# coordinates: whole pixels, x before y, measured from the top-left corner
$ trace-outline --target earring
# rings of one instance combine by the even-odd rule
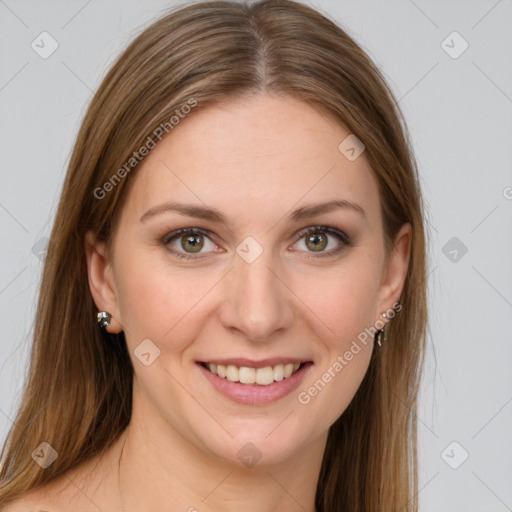
[[[375,342],[382,348],[382,343],[385,343],[387,338],[386,325],[394,316],[393,313],[388,320],[388,313],[382,313],[381,315],[385,321],[385,324],[382,329],[381,329],[375,333]],[[396,301],[398,302],[392,308],[394,312],[401,311],[401,305],[400,301]]]
[[[105,311],[101,311],[103,312],[98,312],[97,317],[97,321],[99,325],[100,328],[104,329],[110,325],[111,315],[111,314]]]
[[[384,326],[383,328],[376,332],[375,337],[375,342],[380,346],[378,347],[382,347],[382,343],[381,342],[385,343],[387,338],[387,334]],[[387,313],[382,313],[381,315],[386,322],[387,317]]]

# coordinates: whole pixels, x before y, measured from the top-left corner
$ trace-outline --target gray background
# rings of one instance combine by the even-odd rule
[[[402,0],[391,3],[363,1],[332,1],[312,1],[312,5],[335,18],[368,52],[387,77],[407,118],[421,174],[431,234],[429,287],[430,333],[419,411],[420,503],[422,511],[500,512],[512,509],[512,342],[512,169],[512,0],[434,2]],[[39,1],[0,0],[0,223],[1,227],[0,314],[0,439],[4,440],[18,402],[29,350],[44,243],[50,229],[71,148],[84,110],[105,71],[128,41],[174,3],[170,1]],[[30,45],[45,30],[59,43],[56,51],[44,60]],[[465,52],[453,59],[465,43],[451,34],[456,30],[469,45]]]

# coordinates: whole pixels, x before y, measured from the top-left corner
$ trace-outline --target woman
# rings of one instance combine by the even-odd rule
[[[143,510],[374,511],[417,510],[416,405],[427,320],[425,242],[421,195],[416,166],[399,109],[383,77],[362,49],[340,28],[310,7],[286,0],[265,0],[249,5],[233,2],[204,2],[181,8],[158,20],[133,41],[110,70],[93,99],[78,135],[63,189],[43,273],[29,375],[20,409],[2,452],[0,507],[5,512],[28,510]]]

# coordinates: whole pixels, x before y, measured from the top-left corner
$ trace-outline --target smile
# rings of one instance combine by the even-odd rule
[[[211,363],[204,363],[204,367],[208,369],[212,373],[233,382],[238,382],[244,384],[257,384],[263,386],[267,386],[275,382],[279,382],[290,377],[299,370],[301,363],[296,363],[278,364],[274,366],[266,366],[261,368],[257,368],[244,366],[226,365]]]
[[[216,392],[237,403],[248,405],[262,405],[278,401],[296,390],[313,366],[313,361],[284,358],[280,357],[261,361],[256,361],[242,358],[225,360],[207,361],[197,361],[197,367]]]

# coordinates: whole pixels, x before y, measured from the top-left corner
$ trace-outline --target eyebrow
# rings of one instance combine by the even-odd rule
[[[182,203],[166,202],[149,209],[141,216],[140,221],[144,222],[150,218],[168,211],[176,212],[186,216],[194,217],[219,223],[226,223],[226,218],[219,210],[198,205]],[[317,204],[303,206],[293,211],[290,216],[291,220],[296,221],[304,219],[333,211],[337,209],[348,209],[356,212],[366,218],[366,212],[360,205],[344,199],[337,199],[326,202]]]

